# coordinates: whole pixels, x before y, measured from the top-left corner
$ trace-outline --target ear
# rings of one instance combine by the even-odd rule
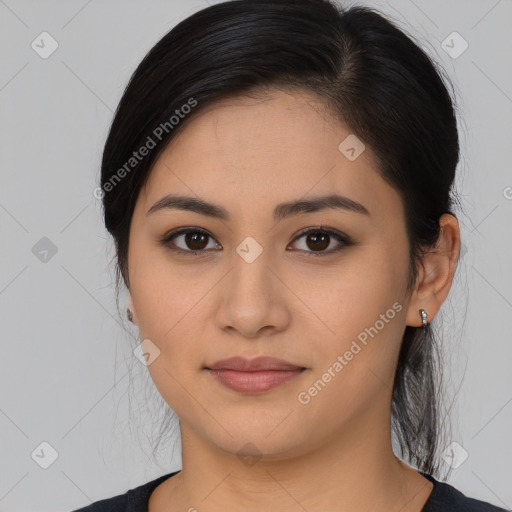
[[[127,309],[128,307],[131,311],[133,316],[133,323],[136,324],[137,324],[137,318],[135,309],[131,295],[129,291],[128,290],[127,301]]]
[[[440,219],[440,234],[436,246],[427,253],[423,258],[414,290],[407,310],[406,325],[417,327],[423,325],[419,309],[424,309],[427,314],[427,321],[431,323],[446,298],[451,287],[456,266],[460,252],[460,233],[457,219],[451,214],[443,214]]]

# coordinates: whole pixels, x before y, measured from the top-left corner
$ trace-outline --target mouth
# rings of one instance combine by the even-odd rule
[[[218,382],[231,389],[238,392],[250,394],[265,392],[275,388],[291,380],[305,371],[307,369],[303,368],[294,370],[280,370],[244,371],[228,370],[230,369],[214,370],[208,369],[208,371]]]
[[[213,364],[204,368],[211,370],[228,370],[252,372],[261,371],[293,371],[306,368],[302,365],[291,363],[287,361],[268,356],[261,356],[251,359],[237,356],[220,360]]]
[[[254,394],[268,391],[284,384],[288,382],[304,372],[307,368],[293,363],[270,357],[263,356],[250,360],[241,357],[237,357],[221,360],[210,366],[203,368],[217,381],[223,385],[235,391],[247,394]]]

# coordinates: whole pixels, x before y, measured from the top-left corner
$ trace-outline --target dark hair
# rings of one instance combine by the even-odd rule
[[[233,0],[211,6],[181,21],[152,48],[133,73],[117,108],[104,149],[101,167],[105,226],[115,240],[117,263],[117,295],[121,279],[129,289],[128,263],[127,259],[130,224],[138,194],[148,178],[154,162],[177,133],[205,107],[227,97],[246,96],[271,90],[304,91],[316,95],[341,122],[373,149],[380,175],[399,192],[403,200],[410,253],[408,292],[414,287],[424,250],[434,247],[440,234],[439,218],[444,212],[454,215],[452,186],[459,157],[457,123],[451,97],[433,61],[408,35],[374,9],[358,6],[345,9],[327,0]],[[431,326],[426,328],[406,326],[395,375],[392,406],[392,426],[403,457],[420,470],[436,476],[440,473],[436,454],[440,437],[437,348]],[[151,147],[144,158],[133,160],[133,152],[144,146]]]

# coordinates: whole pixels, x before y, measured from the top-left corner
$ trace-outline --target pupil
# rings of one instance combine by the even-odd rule
[[[325,234],[319,233],[314,233],[316,234],[311,234],[307,236],[307,241],[313,240],[313,244],[318,244],[318,239],[323,237],[323,242],[324,242],[320,247],[317,245],[316,249],[320,249],[321,250],[329,246],[328,241],[329,236]],[[309,242],[307,246],[311,249],[315,248],[309,247]]]
[[[205,239],[206,235],[199,233],[193,233],[192,235],[189,233],[185,235],[186,237],[186,242],[189,247],[193,250],[200,250],[204,248],[205,247],[201,247],[201,243],[197,241],[199,237],[200,240],[201,238]],[[199,247],[193,245],[197,243],[199,243]]]

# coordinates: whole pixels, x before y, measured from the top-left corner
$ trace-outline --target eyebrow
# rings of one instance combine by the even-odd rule
[[[347,197],[336,194],[316,197],[308,199],[282,203],[276,206],[273,213],[273,219],[277,222],[289,217],[300,214],[322,211],[328,209],[339,209],[362,214],[367,216],[371,216],[370,212],[361,204]],[[229,213],[225,208],[197,198],[186,196],[166,195],[156,202],[147,212],[146,216],[158,211],[166,209],[174,209],[190,211],[203,215],[229,221],[231,217]]]

